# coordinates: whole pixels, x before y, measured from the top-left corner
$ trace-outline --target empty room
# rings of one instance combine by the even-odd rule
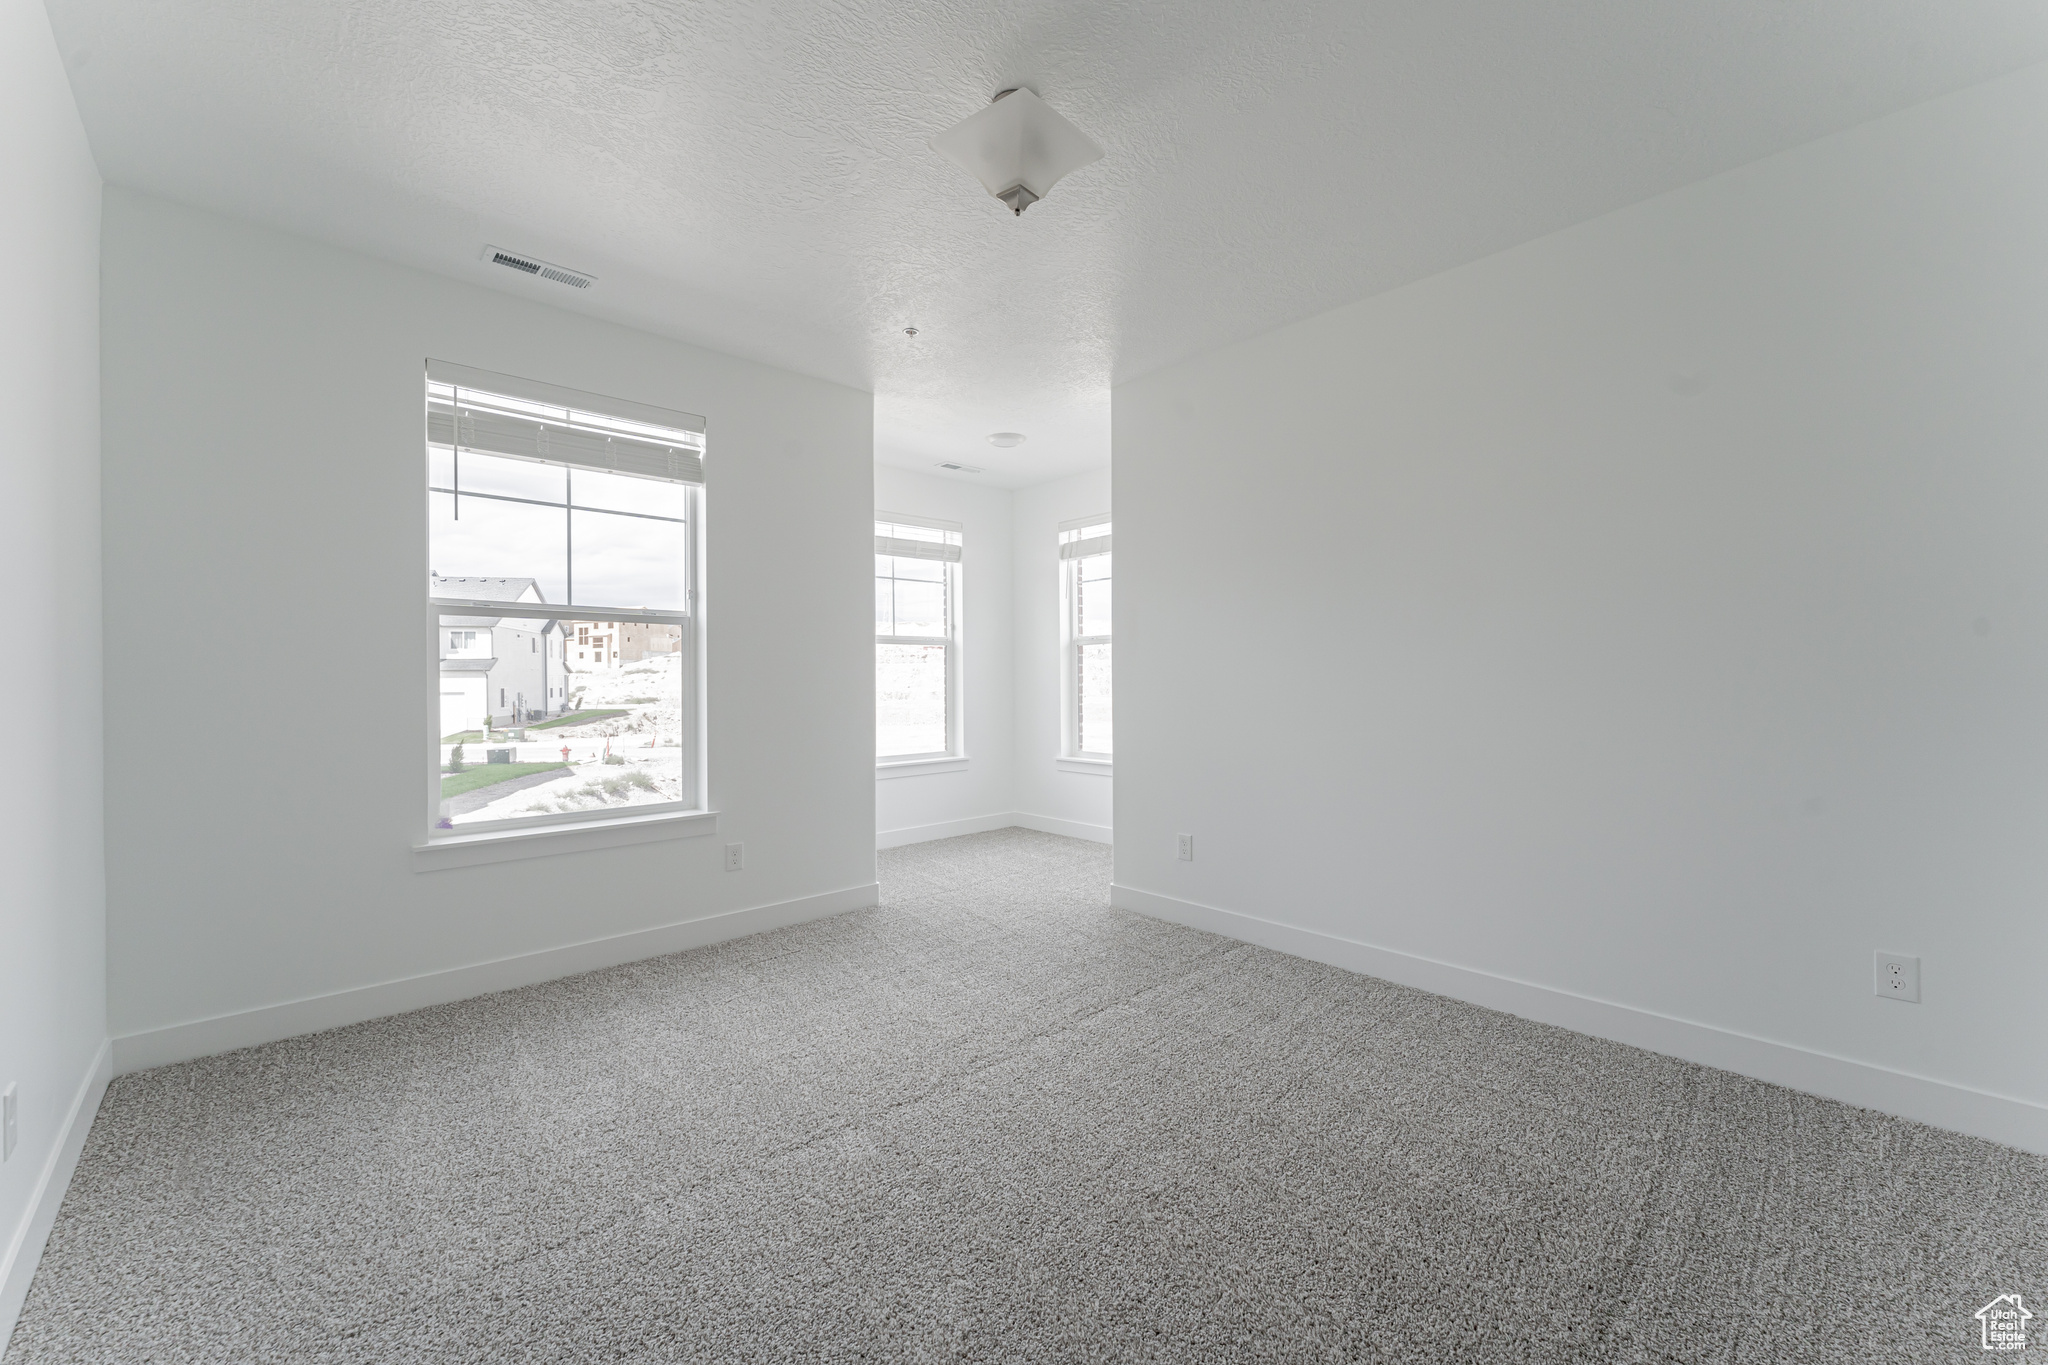
[[[2048,1350],[2048,1050],[2048,9],[2034,0],[1189,0],[1183,4],[897,0],[0,0],[0,407],[9,738],[0,833],[0,1365],[597,1362],[1378,1362],[1931,1365]]]

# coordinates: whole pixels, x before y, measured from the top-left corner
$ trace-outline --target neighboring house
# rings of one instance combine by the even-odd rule
[[[600,668],[615,669],[625,663],[638,662],[652,656],[674,654],[680,651],[682,629],[679,625],[630,622],[592,621],[573,623],[574,640],[565,640],[571,666],[581,671]]]
[[[563,658],[564,635],[561,623],[547,619],[489,615],[443,616],[439,627],[441,735],[479,729],[487,716],[496,724],[516,724],[562,711],[567,690]],[[503,603],[546,602],[534,578],[434,576],[429,587],[432,597]]]

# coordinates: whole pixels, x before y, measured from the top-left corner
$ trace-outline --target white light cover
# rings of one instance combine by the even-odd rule
[[[1102,148],[1026,89],[1019,88],[929,141],[930,147],[976,176],[991,195],[999,197],[1020,183],[1037,198],[1044,198],[1060,178],[1103,157]]]

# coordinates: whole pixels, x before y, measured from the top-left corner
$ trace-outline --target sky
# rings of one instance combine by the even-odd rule
[[[430,569],[440,576],[533,577],[549,603],[668,610],[687,610],[687,545],[682,524],[648,517],[683,517],[688,499],[686,486],[589,470],[577,470],[464,451],[457,472],[447,450],[430,451],[430,486],[461,489],[461,495],[429,491]],[[494,493],[547,502],[551,507],[501,501],[481,495]],[[573,489],[574,511],[564,508],[565,491]]]

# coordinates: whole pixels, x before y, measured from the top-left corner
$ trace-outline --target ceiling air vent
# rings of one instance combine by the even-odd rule
[[[594,282],[594,276],[542,261],[537,258],[510,252],[493,246],[485,246],[481,256],[482,260],[518,271],[522,273],[580,289],[589,288]]]
[[[936,467],[951,471],[972,473],[977,474],[985,472],[982,468],[955,462],[938,462]]]

